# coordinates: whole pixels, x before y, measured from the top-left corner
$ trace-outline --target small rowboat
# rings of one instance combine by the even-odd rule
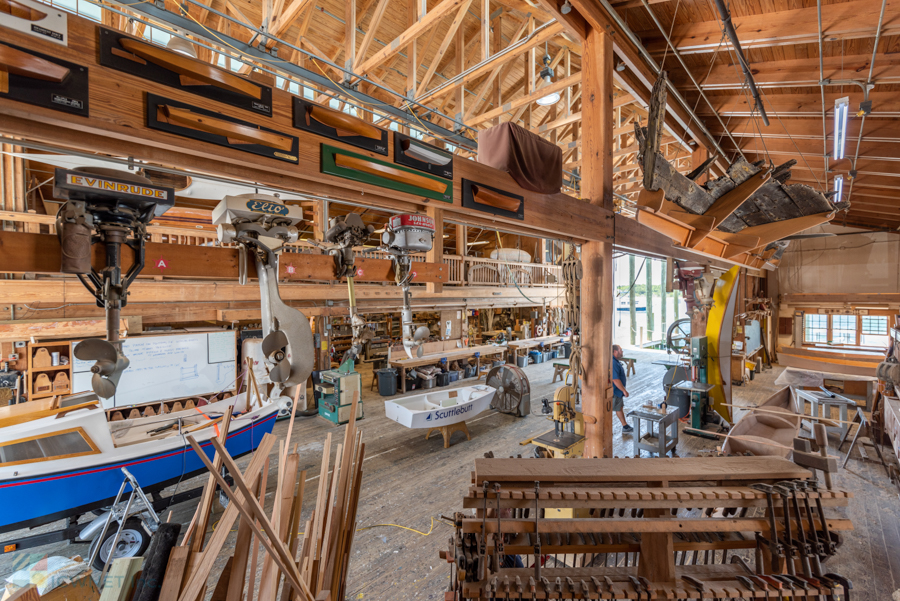
[[[436,428],[452,425],[472,418],[488,408],[496,391],[493,387],[482,385],[428,393],[394,401],[385,401],[385,413],[387,417],[409,428]]]
[[[723,454],[742,454],[748,452],[754,455],[772,455],[791,459],[792,451],[790,450],[793,440],[798,434],[802,418],[798,402],[791,388],[786,387],[777,392],[762,404],[757,407],[758,411],[751,410],[732,427],[723,444],[722,449]]]

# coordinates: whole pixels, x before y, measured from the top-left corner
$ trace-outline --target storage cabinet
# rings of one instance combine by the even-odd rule
[[[71,394],[72,386],[72,365],[73,359],[71,342],[66,341],[44,342],[29,343],[27,348],[28,358],[27,392],[29,401],[46,397]],[[59,353],[59,365],[52,365],[54,353]],[[64,357],[67,364],[62,364]]]

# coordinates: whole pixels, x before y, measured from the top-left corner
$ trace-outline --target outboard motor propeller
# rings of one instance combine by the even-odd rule
[[[144,267],[144,246],[147,236],[146,227],[153,218],[161,215],[174,205],[174,189],[155,185],[147,178],[125,171],[91,167],[72,170],[56,169],[54,179],[54,196],[68,201],[58,210],[56,225],[62,248],[61,272],[75,274],[96,299],[98,306],[106,310],[107,340],[87,339],[75,346],[73,355],[80,360],[93,361],[92,390],[102,398],[112,398],[123,372],[130,364],[122,351],[122,342],[119,337],[119,325],[121,310],[127,303],[128,288]],[[98,270],[92,264],[91,245],[105,244],[105,266]],[[123,276],[121,249],[122,244],[131,247],[135,259]]]

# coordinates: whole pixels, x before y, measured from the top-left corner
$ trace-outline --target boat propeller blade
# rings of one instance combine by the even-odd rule
[[[275,365],[269,372],[269,376],[272,381],[282,383],[287,381],[291,374],[291,362],[287,351],[288,339],[284,331],[280,330],[275,330],[265,337],[261,346],[266,358]]]
[[[102,398],[111,398],[115,393],[118,382],[125,369],[129,366],[130,362],[121,352],[115,344],[102,339],[86,339],[74,347],[74,354],[77,359],[87,361],[94,360],[95,364],[91,368],[92,375],[91,383],[93,391]]]

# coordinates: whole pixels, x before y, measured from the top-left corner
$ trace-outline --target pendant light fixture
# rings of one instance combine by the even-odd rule
[[[543,67],[539,74],[540,79],[544,81],[546,85],[550,85],[553,80],[554,72],[550,65],[551,65],[551,58],[549,55],[547,48],[547,44],[545,42],[545,54],[543,58]],[[536,101],[538,105],[545,106],[553,105],[560,101],[560,92],[553,92],[540,98]]]

